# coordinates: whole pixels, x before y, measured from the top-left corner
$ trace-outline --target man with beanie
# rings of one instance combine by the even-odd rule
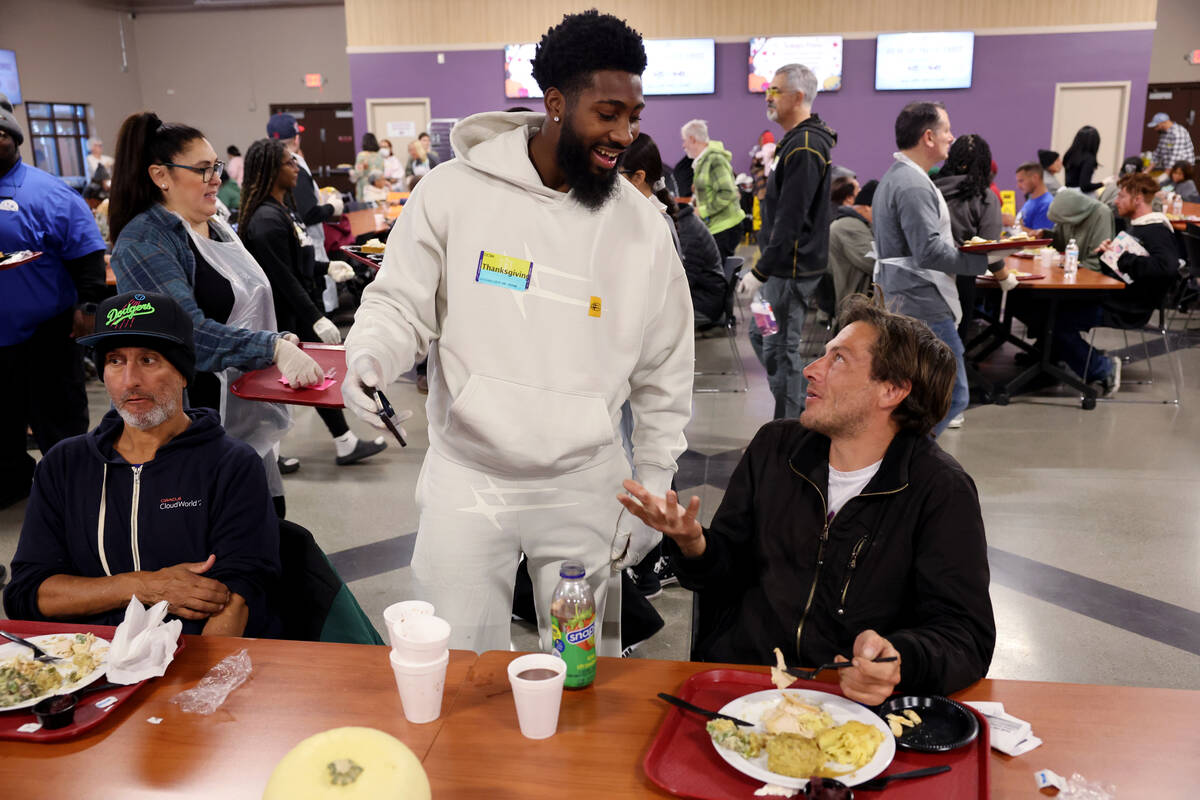
[[[103,256],[106,248],[94,218],[80,194],[57,177],[23,163],[18,150],[25,136],[6,97],[0,94],[0,254],[0,259],[25,251],[42,254],[37,259],[9,268],[0,267],[0,368],[7,382],[0,396],[0,509],[18,502],[29,495],[35,462],[27,453],[26,430],[30,427],[43,454],[63,438],[84,433],[89,425],[82,356],[73,338],[90,330],[90,308],[107,294]]]
[[[1052,194],[1062,188],[1062,184],[1056,176],[1064,170],[1060,154],[1052,150],[1038,149],[1038,160],[1043,171],[1043,182],[1047,190]]]
[[[39,464],[14,559],[12,581],[4,593],[4,611],[13,619],[73,621],[82,624],[119,624],[132,596],[149,605],[165,599],[170,614],[183,620],[183,633],[263,637],[279,632],[278,621],[267,608],[267,588],[280,574],[278,524],[259,456],[250,446],[226,435],[214,410],[184,408],[184,390],[195,374],[193,326],[189,315],[169,296],[134,291],[106,300],[97,310],[94,333],[80,340],[94,349],[95,363],[114,406],[92,432],[67,439],[48,451]]]

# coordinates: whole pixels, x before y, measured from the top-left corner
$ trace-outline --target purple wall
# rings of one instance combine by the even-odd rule
[[[905,104],[921,98],[945,102],[956,134],[975,132],[987,138],[1000,169],[998,183],[1011,188],[1016,164],[1036,157],[1036,149],[1050,146],[1055,82],[1129,80],[1132,88],[1126,150],[1136,152],[1140,146],[1153,35],[1153,30],[1098,33],[976,36],[973,87],[967,90],[878,92],[874,90],[874,39],[845,41],[842,90],[818,96],[815,111],[840,133],[833,160],[855,170],[862,180],[880,176],[892,162],[894,117]],[[349,54],[356,138],[365,130],[365,99],[369,97],[430,97],[433,117],[463,117],[473,113],[521,105],[540,109],[540,100],[518,101],[503,98],[503,52],[495,51],[445,51],[445,64],[436,64],[436,53]],[[641,129],[656,139],[668,163],[681,158],[679,128],[691,118],[707,119],[712,137],[722,140],[734,154],[736,171],[749,169],[749,150],[763,130],[771,129],[779,139],[780,129],[766,119],[764,95],[747,92],[747,43],[717,44],[716,92],[712,95],[648,98]]]

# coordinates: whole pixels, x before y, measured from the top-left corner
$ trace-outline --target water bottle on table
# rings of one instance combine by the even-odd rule
[[[1066,277],[1070,280],[1074,280],[1078,270],[1079,258],[1079,249],[1075,239],[1071,239],[1069,242],[1065,251],[1063,266]]]

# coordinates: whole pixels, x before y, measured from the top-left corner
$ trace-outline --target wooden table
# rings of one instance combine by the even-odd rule
[[[1029,297],[1036,297],[1046,304],[1045,320],[1039,340],[1047,345],[1042,350],[1011,333],[1012,311],[1011,305],[982,332],[964,345],[968,362],[978,363],[1007,341],[1036,357],[1038,361],[1006,384],[995,385],[990,394],[993,403],[1007,405],[1011,397],[1039,375],[1046,374],[1079,390],[1082,396],[1081,407],[1090,410],[1096,406],[1097,391],[1071,372],[1061,369],[1051,359],[1050,347],[1059,303],[1063,297],[1086,298],[1099,302],[1098,292],[1123,290],[1126,286],[1121,280],[1081,267],[1071,279],[1067,277],[1061,265],[1061,256],[1050,268],[1043,267],[1039,259],[1010,256],[1005,259],[1005,267],[1010,270],[1045,276],[1040,280],[1023,281],[1010,294],[1009,303],[1028,292]],[[975,282],[978,289],[998,290],[997,281],[981,278]]]
[[[1187,219],[1187,217],[1200,217],[1200,203],[1184,202],[1182,208],[1184,219],[1171,219],[1172,228],[1177,231],[1182,231],[1186,229],[1189,223],[1194,225],[1200,224],[1200,220],[1194,219]]]
[[[382,233],[391,229],[386,218],[386,210],[369,208],[346,212],[344,216],[350,221],[352,234],[356,239],[361,235]],[[383,226],[377,225],[376,215],[385,217]]]
[[[557,735],[542,741],[525,740],[520,735],[505,668],[515,653],[493,651],[481,655],[462,686],[424,763],[437,797],[487,797],[493,800],[546,797],[558,789],[574,798],[621,798],[670,797],[645,777],[642,761],[669,709],[653,696],[659,691],[675,692],[690,675],[716,666],[689,662],[600,658],[595,686],[564,693]],[[1200,772],[1200,739],[1192,734],[1200,708],[1200,692],[1013,681],[985,680],[953,696],[957,699],[1001,701],[1009,712],[1030,722],[1044,745],[1023,757],[1013,758],[991,751],[991,798],[1039,798],[1032,773],[1047,767],[1067,777],[1076,771],[1093,781],[1116,783],[1120,798],[1194,798]]]
[[[186,645],[163,677],[150,682],[110,714],[114,717],[78,739],[57,744],[0,743],[0,766],[5,798],[34,798],[51,788],[55,797],[112,798],[184,797],[211,800],[258,800],[277,761],[301,739],[329,728],[349,725],[375,727],[396,736],[424,759],[445,719],[419,726],[405,721],[385,647],[301,642],[187,636]],[[184,713],[168,699],[193,686],[218,660],[245,647],[253,664],[252,678],[232,693],[221,708],[209,717]],[[452,650],[442,708],[449,708],[476,657],[475,653]],[[159,726],[146,722],[151,716],[163,718]]]

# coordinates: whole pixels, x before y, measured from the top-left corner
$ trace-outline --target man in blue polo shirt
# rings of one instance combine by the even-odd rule
[[[0,372],[6,379],[0,395],[0,509],[16,503],[29,495],[35,463],[26,451],[26,429],[30,426],[43,453],[63,438],[84,433],[89,425],[81,352],[72,337],[91,331],[91,320],[81,303],[93,305],[105,297],[104,244],[94,219],[82,197],[60,179],[23,163],[18,148],[25,138],[6,96],[0,94],[0,253],[31,251],[43,253],[39,259],[8,269],[0,268]]]
[[[1027,198],[1021,210],[1022,227],[1029,233],[1053,229],[1054,223],[1048,218],[1048,210],[1054,196],[1045,185],[1042,168],[1039,162],[1028,162],[1020,165],[1016,171],[1016,179],[1018,188]]]

